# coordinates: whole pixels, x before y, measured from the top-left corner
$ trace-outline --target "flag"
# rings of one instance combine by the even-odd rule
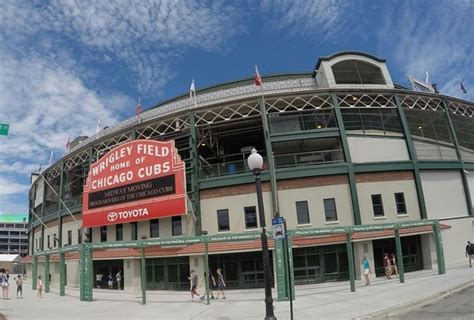
[[[464,86],[462,82],[460,82],[460,87],[463,93],[467,95],[467,91]]]
[[[257,86],[261,86],[262,82],[261,77],[258,70],[257,66],[255,64],[255,85]]]
[[[50,166],[53,162],[54,151],[51,151],[50,158],[49,157],[49,162],[48,162]]]
[[[139,97],[138,103],[136,107],[136,115],[139,116],[141,115],[142,111],[141,101],[141,97]]]
[[[195,84],[194,80],[193,78],[190,88],[190,98],[194,97],[192,96],[196,97]]]
[[[66,149],[69,149],[70,147],[70,138],[69,136],[66,144]]]
[[[96,130],[96,134],[98,134],[100,130],[100,119],[97,120]]]

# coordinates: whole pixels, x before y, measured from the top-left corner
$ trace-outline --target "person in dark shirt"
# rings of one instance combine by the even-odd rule
[[[466,257],[468,257],[469,265],[469,267],[472,267],[472,259],[474,259],[474,248],[473,243],[472,245],[470,241],[467,241],[467,243],[465,251]]]

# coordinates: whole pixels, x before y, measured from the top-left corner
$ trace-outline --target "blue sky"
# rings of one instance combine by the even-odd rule
[[[462,80],[470,95],[474,97],[474,0],[430,1],[300,1],[296,0],[184,1],[37,1],[5,0],[0,3],[0,123],[10,123],[10,137],[0,136],[0,213],[27,212],[27,193],[30,173],[38,169],[39,164],[47,165],[52,150],[58,159],[64,152],[67,138],[95,134],[97,118],[104,126],[119,122],[135,114],[136,100],[141,96],[144,110],[163,100],[188,92],[192,77],[196,82],[197,89],[223,82],[252,76],[255,63],[263,75],[288,72],[311,72],[318,58],[342,50],[364,51],[386,59],[393,81],[407,85],[407,74],[423,79],[427,71],[442,93],[463,98],[458,83]]]

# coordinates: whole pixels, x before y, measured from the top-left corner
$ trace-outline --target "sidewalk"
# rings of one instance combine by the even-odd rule
[[[15,294],[16,288],[11,286],[10,300],[0,302],[0,310],[9,320],[44,319],[65,319],[69,320],[82,319],[128,319],[184,319],[203,320],[264,319],[264,289],[240,290],[232,290],[226,291],[227,300],[212,300],[209,306],[197,300],[192,302],[188,292],[160,291],[147,291],[147,305],[142,306],[140,292],[133,293],[120,291],[94,290],[94,302],[80,302],[78,289],[66,289],[67,297],[59,297],[55,288],[41,300],[36,298],[36,292],[31,289],[31,283],[24,283],[24,299],[16,299]],[[362,281],[356,281],[356,292],[350,292],[349,282],[334,282],[296,287],[296,301],[294,301],[294,319],[300,320],[327,319],[366,319],[383,316],[386,310],[394,311],[413,303],[418,303],[424,299],[433,299],[433,297],[474,283],[474,268],[461,267],[448,269],[445,275],[439,276],[436,270],[426,270],[405,274],[405,284],[400,284],[397,278],[390,280],[380,277],[367,288]],[[280,320],[289,319],[289,302],[274,302],[276,317]]]

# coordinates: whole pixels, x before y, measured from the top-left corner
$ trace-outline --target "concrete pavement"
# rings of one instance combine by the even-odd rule
[[[147,291],[147,305],[141,305],[140,292],[129,292],[105,290],[94,290],[94,302],[80,302],[78,289],[66,289],[67,296],[63,297],[58,296],[56,288],[52,288],[52,292],[44,295],[44,299],[37,299],[35,291],[31,290],[31,284],[27,283],[24,286],[24,299],[16,300],[12,286],[9,301],[0,300],[0,312],[6,315],[8,320],[39,319],[65,319],[69,320],[80,319],[128,319],[183,319],[204,320],[263,319],[264,315],[263,289],[241,290],[226,290],[227,300],[214,300],[209,306],[197,300],[192,302],[188,292],[160,291]],[[400,284],[397,278],[392,279],[378,278],[369,287],[365,287],[363,282],[357,280],[355,292],[350,292],[349,282],[334,282],[301,286],[296,286],[296,301],[294,301],[294,319],[302,320],[317,319],[368,319],[386,317],[387,311],[401,311],[421,302],[474,283],[474,268],[459,267],[448,269],[446,275],[438,275],[436,270],[425,270],[405,274],[405,284]],[[279,320],[289,319],[289,302],[275,302],[275,314]]]

